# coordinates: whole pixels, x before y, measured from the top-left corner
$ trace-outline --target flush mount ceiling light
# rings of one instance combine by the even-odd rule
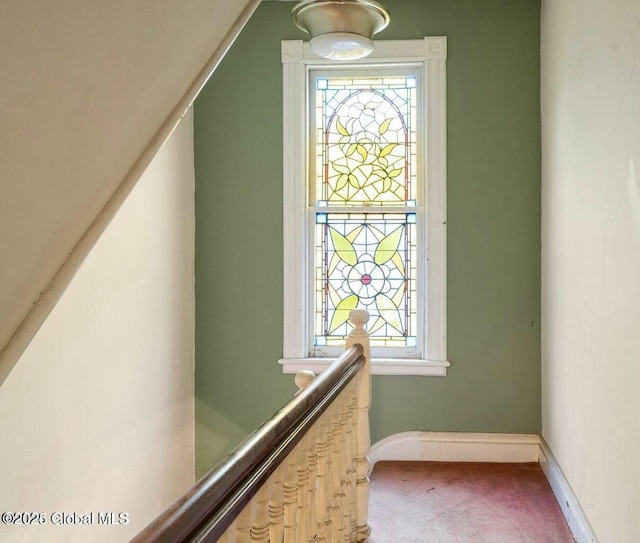
[[[295,5],[292,11],[292,18],[297,27],[311,35],[310,46],[312,51],[318,55],[333,60],[352,60],[365,57],[373,51],[373,35],[387,27],[390,20],[389,14],[383,6],[372,0],[304,0]]]

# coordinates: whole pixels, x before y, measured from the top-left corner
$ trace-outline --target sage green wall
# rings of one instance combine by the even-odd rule
[[[448,36],[448,341],[451,366],[448,377],[374,377],[371,419],[372,441],[406,430],[540,433],[540,209],[539,0],[385,0],[393,18],[390,27],[378,36],[382,39],[420,38],[426,35]],[[280,40],[305,38],[290,22],[291,2],[263,2],[195,103],[196,204],[196,395],[201,405],[231,427],[250,431],[288,399],[294,390],[293,375],[283,375],[276,361],[282,354],[282,79]],[[213,461],[200,446],[199,470]],[[221,429],[221,439],[231,447],[232,443]]]

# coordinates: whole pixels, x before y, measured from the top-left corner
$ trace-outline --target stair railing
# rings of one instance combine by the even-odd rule
[[[229,455],[200,480],[185,494],[133,539],[131,543],[214,543],[306,543],[314,541],[329,543],[365,541],[370,532],[367,520],[369,489],[367,453],[370,447],[368,410],[370,403],[370,360],[369,333],[363,328],[370,316],[363,310],[353,310],[349,316],[353,328],[346,342],[346,351],[324,372],[316,377],[309,371],[298,372],[296,383],[300,389],[294,398],[251,434]]]

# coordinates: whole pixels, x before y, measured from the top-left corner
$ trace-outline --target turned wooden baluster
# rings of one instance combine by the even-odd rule
[[[284,470],[284,466],[280,465],[273,474],[270,479],[270,485],[271,489],[268,508],[269,514],[269,534],[271,543],[282,543],[284,531],[284,494],[283,490]]]
[[[317,542],[331,542],[331,520],[328,514],[327,476],[328,434],[327,412],[318,420],[318,430],[316,440],[317,462],[316,507],[317,537]]]
[[[252,508],[250,503],[240,513],[234,522],[235,532],[235,543],[252,543],[251,532],[251,516]]]
[[[303,542],[313,541],[316,533],[316,521],[315,502],[317,471],[317,461],[316,438],[318,430],[316,423],[304,437],[300,446],[298,468],[298,483],[299,493],[298,498],[299,502],[297,520],[298,518],[298,541]],[[301,392],[315,379],[315,374],[307,369],[296,373],[295,382]]]
[[[348,476],[348,505],[350,514],[349,518],[350,530],[350,541],[355,542],[357,530],[356,499],[357,470],[356,467],[355,454],[357,447],[357,415],[358,411],[357,382],[352,382],[349,410],[349,417],[347,429],[347,458],[349,459]]]
[[[336,466],[334,483],[335,487],[336,507],[335,514],[337,518],[338,534],[338,541],[348,543],[349,538],[347,520],[348,513],[347,509],[346,492],[347,462],[345,444],[346,429],[347,401],[348,392],[345,390],[336,403],[337,408],[336,417],[334,424],[336,439],[334,443],[334,449],[337,461]]]
[[[357,407],[357,382],[353,381],[350,386],[347,401],[345,439],[346,479],[345,483],[346,505],[348,513],[347,519],[348,531],[349,536],[348,542],[356,542],[356,481],[357,477],[354,460],[355,450],[354,432]]]
[[[335,437],[334,446],[335,467],[334,480],[334,516],[336,524],[336,541],[343,542],[346,529],[345,518],[345,505],[344,483],[346,472],[346,461],[343,448],[342,435],[344,429],[342,423],[343,415],[343,411],[346,410],[345,393],[344,391],[336,403],[336,409],[334,423],[334,433]]]
[[[308,517],[307,524],[308,529],[307,534],[307,541],[314,541],[317,531],[316,496],[318,456],[317,455],[317,438],[319,430],[317,422],[312,428],[309,434],[309,440],[310,446],[308,458],[309,466],[309,492],[307,513]]]
[[[341,413],[341,455],[343,460],[342,471],[340,508],[344,517],[344,528],[341,538],[346,543],[351,541],[355,541],[355,502],[353,489],[354,481],[352,435],[353,417],[355,393],[355,383],[352,381],[344,392],[344,401]]]
[[[269,498],[271,491],[271,486],[270,481],[267,481],[259,490],[253,500],[255,504],[255,517],[251,529],[251,541],[254,543],[269,543],[270,539],[269,534]]]
[[[337,414],[339,400],[335,400],[326,411],[327,419],[327,477],[326,481],[327,489],[327,516],[329,520],[327,527],[327,541],[338,542],[339,529],[338,514],[339,509],[338,504],[338,490],[340,486],[340,479],[338,458],[336,454],[335,444],[340,438],[337,434],[335,421]]]
[[[298,505],[296,517],[297,521],[296,534],[296,542],[304,543],[308,541],[308,510],[309,488],[309,470],[308,453],[310,448],[309,441],[310,437],[308,432],[303,438],[296,448],[297,452],[297,495]]]
[[[284,543],[296,543],[297,518],[298,500],[297,459],[298,456],[295,448],[283,462],[285,468],[285,472],[283,488],[284,494]]]
[[[355,458],[357,475],[356,492],[357,541],[364,541],[369,535],[371,530],[367,521],[369,493],[369,481],[368,477],[369,463],[367,456],[370,446],[370,433],[368,412],[370,405],[371,392],[370,375],[370,357],[369,334],[364,328],[369,319],[369,313],[365,310],[352,310],[349,319],[353,327],[346,342],[347,348],[355,344],[361,344],[363,348],[363,354],[366,360],[365,365],[358,374],[357,379],[358,392],[357,431]]]

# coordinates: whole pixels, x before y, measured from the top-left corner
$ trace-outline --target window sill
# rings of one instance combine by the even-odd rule
[[[409,375],[432,376],[443,377],[447,375],[447,369],[451,364],[447,361],[437,361],[414,359],[388,359],[372,358],[371,367],[371,375]],[[297,358],[293,359],[281,359],[277,362],[282,366],[284,374],[292,374],[302,370],[310,370],[315,373],[319,373],[325,370],[333,361],[333,359],[325,358]]]

